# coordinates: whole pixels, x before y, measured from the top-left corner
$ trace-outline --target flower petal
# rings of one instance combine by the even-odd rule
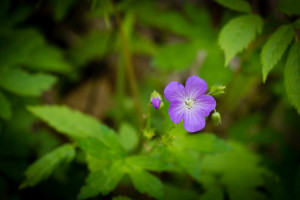
[[[182,102],[176,101],[175,102],[171,102],[168,112],[171,120],[175,123],[177,124],[177,123],[181,122],[182,118],[183,118],[184,112],[186,109]]]
[[[183,85],[178,82],[174,81],[172,82],[170,82],[166,87],[164,91],[164,95],[167,100],[171,102],[176,101],[178,101],[183,102],[184,100],[185,94],[185,90]]]
[[[192,108],[196,110],[194,111],[201,113],[202,116],[208,116],[212,110],[214,110],[216,106],[216,102],[214,98],[210,95],[202,95],[195,99],[195,101],[194,108]]]
[[[197,76],[192,76],[187,79],[185,87],[186,95],[191,98],[196,98],[205,93],[207,89],[207,85],[205,81]]]
[[[183,118],[183,125],[186,131],[187,130],[189,132],[196,132],[202,130],[205,126],[205,120],[201,113],[194,109],[189,109],[185,111]]]

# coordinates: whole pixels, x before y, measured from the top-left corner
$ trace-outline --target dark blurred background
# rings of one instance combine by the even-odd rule
[[[224,55],[218,43],[218,35],[225,24],[240,13],[225,8],[211,0],[138,1],[130,0],[115,1],[101,0],[0,0],[0,69],[5,72],[0,72],[1,91],[9,101],[10,111],[0,110],[3,114],[0,124],[0,199],[75,199],[88,172],[80,152],[71,165],[57,169],[49,179],[32,188],[18,189],[24,178],[24,172],[28,166],[38,158],[68,140],[51,128],[31,115],[26,109],[27,104],[63,104],[93,116],[115,129],[119,128],[121,122],[125,121],[139,127],[138,107],[143,115],[149,101],[151,92],[155,90],[163,94],[163,89],[169,81],[177,80],[182,83],[191,75],[198,75],[208,83],[209,87],[215,85],[226,85],[226,93],[217,98],[217,109],[222,117],[222,124],[216,127],[208,120],[205,131],[212,132],[221,138],[240,141],[262,157],[261,163],[272,172],[278,181],[270,182],[268,189],[262,189],[270,199],[300,199],[300,170],[299,166],[300,118],[297,112],[287,99],[284,88],[283,77],[283,58],[270,73],[266,83],[262,83],[262,74],[259,54],[266,39],[280,24],[294,21],[298,15],[288,15],[280,9],[280,2],[275,0],[249,0],[253,12],[261,16],[265,21],[263,32],[245,51],[234,58],[227,67],[224,67]],[[153,123],[160,132],[161,118],[153,113]],[[126,194],[126,187],[118,187],[114,193]],[[17,74],[7,81],[6,69]],[[138,99],[132,86],[132,81],[137,83]],[[133,73],[128,73],[128,68],[133,67]],[[48,77],[35,77],[39,73]],[[106,199],[112,199],[110,194]]]

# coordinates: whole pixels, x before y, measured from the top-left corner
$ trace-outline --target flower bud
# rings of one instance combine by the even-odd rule
[[[220,113],[215,111],[212,115],[212,119],[215,125],[217,126],[221,124],[221,117]]]
[[[219,85],[215,85],[211,87],[209,94],[213,96],[219,95],[225,93],[224,91],[226,87],[226,86]]]
[[[147,140],[151,140],[155,135],[155,133],[154,129],[150,129],[148,130],[144,130],[143,132],[144,136]]]
[[[155,91],[153,91],[151,95],[151,100],[150,100],[154,108],[158,109],[162,107],[163,105],[162,99],[159,93]]]

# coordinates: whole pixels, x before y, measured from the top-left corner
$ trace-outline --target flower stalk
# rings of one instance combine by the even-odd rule
[[[122,26],[122,23],[120,15],[115,5],[113,3],[113,7],[117,24],[118,27],[121,40],[122,52],[124,58],[124,62],[126,71],[128,77],[129,85],[135,104],[135,106],[138,116],[138,120],[141,127],[142,121],[142,115],[143,111],[141,101],[139,95],[135,74],[133,66],[131,53],[130,50],[126,36]]]

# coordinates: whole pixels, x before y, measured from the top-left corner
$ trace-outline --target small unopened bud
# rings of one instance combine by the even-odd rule
[[[219,95],[225,93],[224,91],[226,87],[226,86],[219,85],[215,85],[211,87],[209,94],[213,96]]]
[[[159,93],[155,91],[153,91],[151,95],[151,100],[150,100],[154,108],[158,109],[162,107],[163,105],[162,99]]]
[[[145,130],[143,131],[144,137],[148,140],[150,140],[154,137],[155,133],[154,129],[149,129],[151,130]]]
[[[220,113],[215,111],[212,115],[212,119],[215,125],[217,126],[221,124],[221,117]]]

